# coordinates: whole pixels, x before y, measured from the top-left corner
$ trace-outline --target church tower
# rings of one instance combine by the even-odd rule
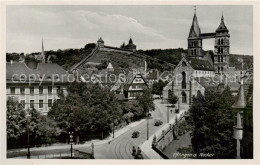
[[[230,39],[229,31],[225,25],[224,20],[223,13],[222,15],[221,22],[219,26],[216,31],[215,40],[214,60],[214,66],[216,73],[220,74],[227,73],[229,61],[229,50],[230,46],[229,37]]]
[[[197,18],[196,13],[196,8],[195,11],[192,24],[190,30],[188,38],[188,57],[202,58],[201,57],[203,56],[202,49],[202,44],[201,33]]]
[[[42,58],[42,63],[45,63],[45,56],[44,49],[43,38],[42,41],[42,50],[41,54]]]

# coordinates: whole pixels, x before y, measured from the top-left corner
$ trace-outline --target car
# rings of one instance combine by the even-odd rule
[[[138,131],[134,131],[132,134],[132,138],[138,138],[140,134],[140,132]]]
[[[155,126],[159,126],[163,124],[163,123],[160,119],[156,119],[154,125]]]

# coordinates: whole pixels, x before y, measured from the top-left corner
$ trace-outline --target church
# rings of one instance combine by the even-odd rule
[[[220,23],[215,32],[207,33],[202,33],[199,25],[197,16],[195,11],[189,33],[188,38],[188,45],[187,54],[183,54],[182,58],[176,67],[173,74],[174,78],[169,84],[164,87],[163,94],[163,98],[167,100],[169,93],[173,91],[175,95],[179,98],[179,103],[184,106],[189,106],[192,102],[192,97],[197,95],[198,92],[204,94],[205,90],[210,88],[213,89],[217,89],[222,87],[227,86],[231,87],[231,92],[233,89],[235,95],[238,90],[239,86],[239,82],[229,82],[230,78],[229,74],[231,70],[234,70],[234,67],[229,67],[229,62],[230,36],[229,31],[224,22],[224,18],[223,13],[221,18]],[[203,39],[214,39],[214,49],[209,51],[203,51]]]

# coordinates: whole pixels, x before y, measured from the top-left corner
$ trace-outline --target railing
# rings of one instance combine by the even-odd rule
[[[177,125],[176,123],[173,125],[170,124],[170,125],[167,129],[162,131],[162,133],[158,138],[155,136],[154,136],[152,144],[152,149],[159,154],[162,158],[167,159],[169,159],[169,157],[162,152],[166,147],[168,145],[178,136],[178,123],[182,120],[184,119],[184,114],[180,114],[182,115],[177,120]]]

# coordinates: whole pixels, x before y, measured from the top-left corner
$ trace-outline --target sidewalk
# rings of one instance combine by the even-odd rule
[[[170,118],[169,124],[167,123],[155,133],[149,137],[149,139],[144,142],[140,147],[143,153],[150,159],[161,159],[163,158],[152,149],[152,144],[153,138],[154,136],[159,137],[162,133],[162,131],[168,129],[170,123],[171,124],[173,125],[175,122],[175,117],[171,117],[173,118]],[[167,109],[167,104],[162,104],[160,103],[156,105],[158,106],[158,107],[163,109]],[[183,111],[182,109],[179,114],[176,114],[177,116],[178,119],[182,113],[183,114],[186,110],[187,111],[186,107]]]
[[[115,138],[113,140],[113,137],[111,135],[105,139],[103,140],[92,140],[88,141],[83,144],[81,144],[73,145],[73,149],[77,149],[81,147],[90,147],[92,143],[96,146],[96,145],[100,145],[104,144],[109,143],[115,139],[129,130],[136,126],[145,121],[145,119],[142,119],[142,120],[134,122],[120,129],[116,130],[115,131],[114,136]],[[70,145],[68,144],[61,144],[59,145],[53,145],[45,147],[34,147],[30,148],[30,150],[31,152],[36,151],[47,151],[63,149],[70,149]],[[7,154],[9,153],[26,152],[27,152],[28,149],[26,148],[22,148],[20,149],[15,149],[7,150]]]

